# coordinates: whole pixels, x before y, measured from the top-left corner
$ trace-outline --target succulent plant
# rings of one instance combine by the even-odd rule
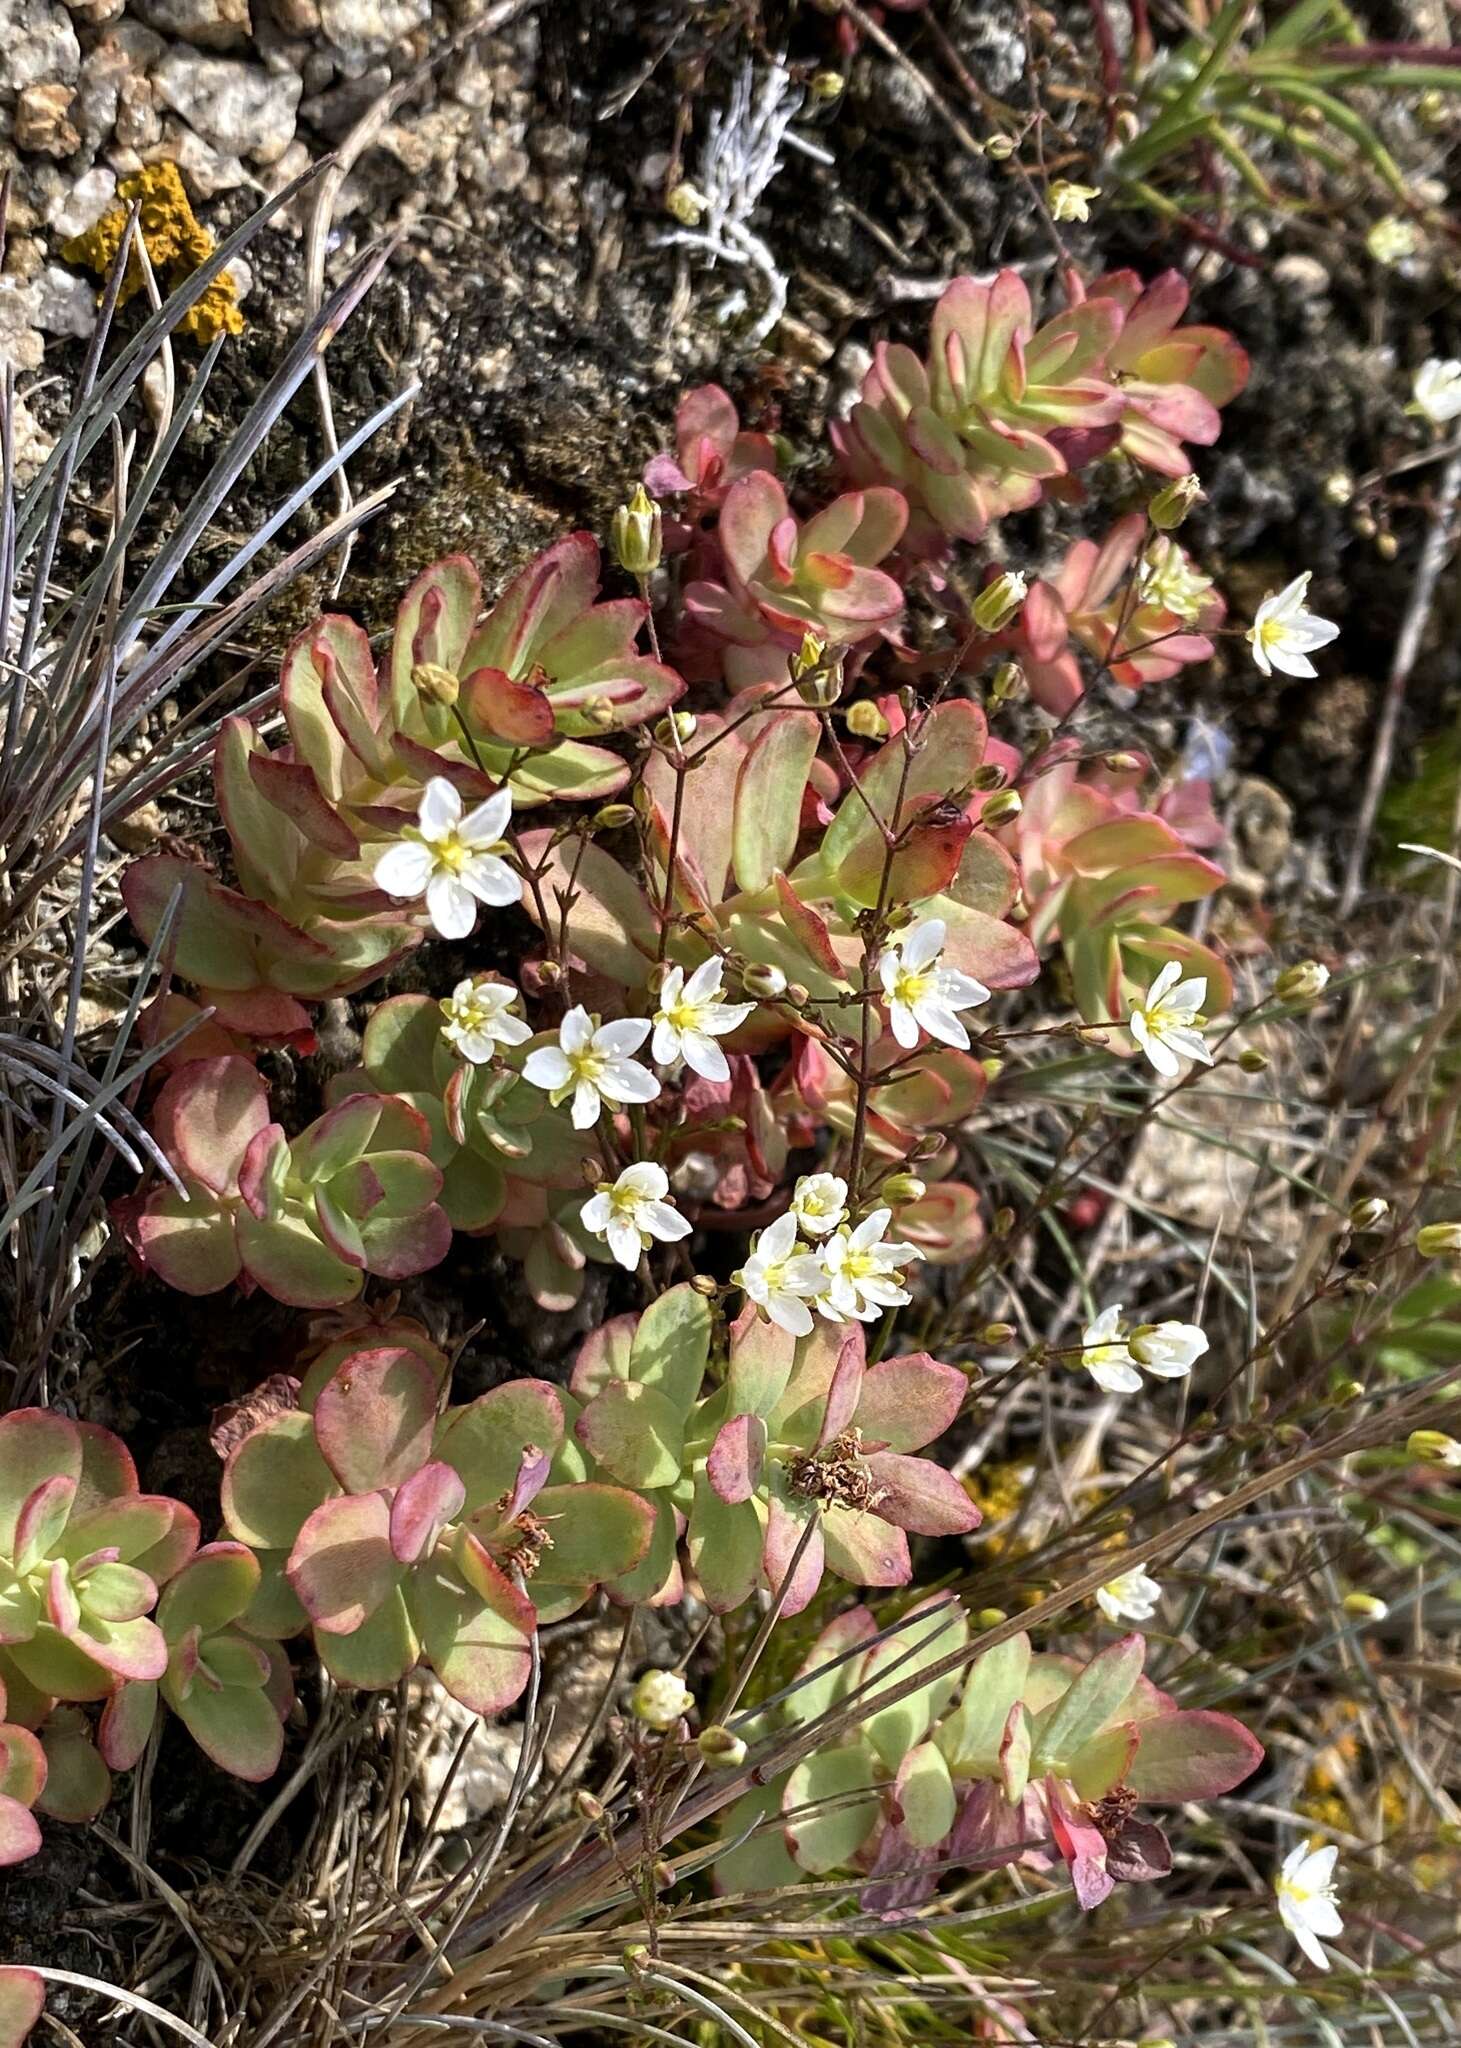
[[[1141,1674],[1147,1645],[1140,1634],[1128,1635],[1084,1665],[1069,1656],[1034,1653],[1024,1633],[988,1649],[961,1674],[946,1675],[871,1715],[845,1737],[807,1758],[765,1792],[755,1791],[728,1812],[723,1831],[733,1841],[756,1820],[780,1811],[784,1832],[759,1834],[721,1857],[717,1877],[728,1889],[760,1889],[845,1868],[865,1874],[862,1908],[895,1917],[933,1896],[941,1870],[1023,1861],[1039,1869],[1064,1862],[1083,1910],[1099,1904],[1119,1881],[1153,1880],[1170,1870],[1170,1851],[1162,1829],[1136,1815],[1145,1803],[1180,1803],[1218,1797],[1246,1779],[1262,1760],[1263,1748],[1239,1722],[1221,1712],[1185,1710]],[[910,1611],[899,1628],[881,1634],[870,1610],[854,1607],[823,1630],[781,1712],[782,1721],[804,1726],[855,1693],[865,1698],[884,1681],[905,1681],[965,1646],[968,1625],[957,1603],[941,1597]]]
[[[242,1621],[251,1634],[282,1637],[309,1626],[320,1658],[340,1683],[374,1688],[392,1685],[420,1660],[430,1664],[452,1695],[477,1713],[503,1711],[526,1685],[536,1622],[573,1612],[599,1580],[628,1571],[643,1557],[653,1528],[650,1508],[624,1489],[592,1482],[567,1425],[577,1407],[544,1381],[511,1381],[465,1406],[439,1411],[440,1376],[417,1349],[388,1345],[349,1353],[322,1385],[313,1371],[302,1395],[312,1406],[277,1412],[243,1439],[229,1457],[223,1488],[225,1520],[234,1537],[258,1554],[262,1585]]]
[[[198,1524],[190,1510],[168,1497],[141,1493],[132,1459],[119,1439],[104,1429],[37,1408],[25,1408],[0,1418],[0,1637],[8,1673],[16,1674],[33,1695],[53,1702],[104,1699],[121,1681],[158,1678],[166,1665],[166,1645],[152,1615],[160,1585],[179,1571],[198,1545]]]
[[[1019,657],[1032,699],[1053,716],[1063,717],[1084,694],[1084,680],[1073,640],[1118,683],[1130,688],[1170,679],[1186,665],[1211,658],[1214,648],[1209,633],[1224,619],[1225,602],[1210,582],[1193,568],[1183,548],[1167,535],[1150,536],[1145,516],[1137,512],[1117,522],[1101,545],[1085,539],[1072,544],[1056,576],[1031,585],[1017,625],[1001,637]],[[1128,578],[1136,578],[1134,596],[1127,596]]]
[[[1051,480],[1068,473],[1061,435],[1082,435],[1120,420],[1125,403],[1108,363],[1122,325],[1122,309],[1114,298],[1090,297],[1036,328],[1028,290],[1016,272],[1004,270],[988,284],[957,277],[941,297],[933,315],[927,364],[903,344],[880,343],[851,416],[829,428],[845,473],[858,485],[890,484],[905,494],[910,510],[909,545],[933,553],[950,537],[977,541],[991,520],[1036,503]]]
[[[0,1681],[0,1868],[10,1867],[36,1853],[42,1841],[32,1810],[44,1792],[48,1765],[43,1746],[32,1731],[6,1719],[8,1705],[4,1685]],[[5,1983],[0,1972],[0,2042],[4,2041]]]
[[[690,582],[683,599],[694,639],[719,647],[724,677],[733,692],[759,684],[786,684],[790,661],[809,633],[824,649],[844,650],[892,628],[903,611],[903,592],[896,579],[876,566],[900,543],[909,508],[898,491],[879,487],[846,493],[802,524],[791,512],[782,485],[765,470],[754,470],[730,487],[721,506],[717,531],[724,579]]]
[[[42,2015],[45,2003],[45,1982],[38,1973],[26,1967],[0,1966],[0,2048],[22,2048]]]
[[[1213,326],[1179,326],[1191,298],[1188,283],[1176,269],[1163,272],[1144,288],[1136,272],[1128,270],[1105,274],[1089,287],[1090,300],[1115,301],[1124,315],[1120,334],[1108,355],[1108,367],[1121,387],[1120,445],[1133,459],[1162,474],[1179,478],[1193,467],[1183,442],[1206,446],[1216,441],[1222,428],[1218,410],[1244,391],[1249,375],[1249,356],[1229,333]]]
[[[249,1060],[227,1055],[185,1064],[167,1081],[158,1097],[153,1119],[156,1136],[184,1182],[186,1198],[167,1185],[122,1212],[127,1235],[146,1268],[185,1293],[209,1294],[240,1280],[295,1306],[318,1308],[346,1303],[360,1292],[366,1272],[388,1278],[408,1277],[439,1262],[449,1246],[452,1226],[437,1200],[443,1176],[426,1155],[432,1139],[427,1120],[394,1095],[357,1094],[340,1101],[292,1141],[270,1117],[266,1087]]]
[[[732,1328],[724,1383],[705,1390],[714,1327],[708,1303],[688,1285],[664,1293],[641,1318],[620,1318],[584,1340],[570,1386],[581,1407],[575,1436],[607,1477],[644,1493],[656,1506],[656,1543],[638,1572],[608,1588],[624,1600],[678,1597],[677,1537],[684,1529],[690,1561],[712,1610],[731,1612],[760,1588],[777,1591],[813,1520],[782,1607],[797,1613],[815,1596],[825,1566],[855,1585],[901,1586],[912,1574],[906,1534],[957,1535],[978,1526],[979,1512],[951,1474],[914,1454],[947,1428],[965,1397],[965,1375],[919,1352],[866,1367],[864,1327],[820,1323],[800,1341],[746,1310]]]
[[[676,410],[674,455],[662,452],[651,459],[644,472],[644,483],[656,498],[685,495],[687,516],[693,520],[720,506],[731,487],[752,471],[776,472],[776,446],[769,435],[741,431],[736,406],[721,387],[709,383],[683,395]]]

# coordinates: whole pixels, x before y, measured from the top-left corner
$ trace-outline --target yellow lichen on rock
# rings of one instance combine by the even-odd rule
[[[62,245],[62,258],[105,275],[119,252],[132,203],[139,203],[139,233],[151,265],[169,291],[177,288],[215,249],[214,237],[196,218],[176,163],[163,161],[146,165],[118,182],[119,204],[102,215],[91,227]],[[241,333],[244,324],[232,278],[225,272],[214,279],[178,324],[178,329],[207,345],[221,333]],[[133,253],[117,299],[122,304],[143,288],[143,268]]]

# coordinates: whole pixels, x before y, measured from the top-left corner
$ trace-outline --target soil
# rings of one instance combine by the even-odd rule
[[[712,374],[737,396],[745,420],[809,449],[877,337],[920,338],[930,302],[898,297],[908,283],[1019,261],[1047,280],[1048,241],[1023,186],[1001,166],[966,153],[906,75],[866,42],[848,57],[835,16],[804,8],[603,6],[556,0],[493,40],[528,100],[529,176],[486,208],[436,207],[395,159],[376,153],[357,174],[366,199],[340,222],[331,273],[397,225],[407,230],[374,294],[329,351],[342,434],[414,376],[421,395],[350,467],[357,493],[398,477],[396,497],[359,538],[337,605],[382,632],[409,577],[445,550],[467,551],[494,590],[533,551],[574,526],[601,533],[649,454],[668,443],[677,393]],[[1433,470],[1401,480],[1407,495],[1337,503],[1336,473],[1363,479],[1415,443],[1399,411],[1403,371],[1426,354],[1461,354],[1461,303],[1449,257],[1382,273],[1331,215],[1234,231],[1249,262],[1218,261],[1139,210],[1101,216],[1105,263],[1193,270],[1197,317],[1234,331],[1253,358],[1250,388],[1228,411],[1189,538],[1238,613],[1303,566],[1314,570],[1314,608],[1342,623],[1345,670],[1317,685],[1265,683],[1244,660],[1219,658],[1201,681],[1146,693],[1141,734],[1181,749],[1197,716],[1223,766],[1218,795],[1240,821],[1264,916],[1283,915],[1302,883],[1309,917],[1343,854]],[[137,1450],[145,1483],[216,1517],[217,1462],[206,1440],[211,1409],[293,1362],[299,1320],[264,1297],[195,1303],[136,1277],[117,1259],[104,1262],[80,1322],[69,1393],[84,1414],[122,1430]],[[690,167],[706,120],[744,64],[785,49],[803,70],[844,69],[845,92],[801,126],[836,162],[788,151],[755,219],[789,284],[789,320],[765,348],[748,346],[735,292],[758,304],[759,285],[662,246],[668,166],[683,132]],[[517,1371],[564,1379],[582,1332],[628,1302],[600,1268],[571,1316],[545,1319],[496,1248],[459,1238],[449,1261],[403,1291],[402,1308],[463,1349],[455,1385],[465,1399]],[[129,1937],[110,1909],[134,1896],[132,1875],[101,1832],[48,1826],[43,1856],[0,1878],[0,1953],[105,1973],[104,1949]],[[150,1857],[163,1877],[224,1866],[269,1794],[204,1769],[173,1729],[153,1776]],[[236,419],[273,370],[304,306],[302,241],[281,230],[257,242],[246,332],[226,348],[192,452],[201,475],[221,418]],[[949,43],[988,91],[1023,106],[1028,92],[1022,10],[1004,0],[955,0],[936,9]],[[1439,728],[1461,689],[1461,593],[1444,588],[1407,703],[1397,774],[1405,775],[1418,737]],[[319,457],[319,419],[306,389],[219,521],[240,533]],[[338,1005],[322,1033],[327,1051],[288,1076],[306,1111],[331,1065],[347,1065],[359,1006]],[[956,105],[960,88],[922,16],[888,15],[894,36]],[[321,597],[323,578],[295,590],[253,637],[274,650]],[[1050,545],[1048,520],[1010,521],[1003,542],[1022,561]],[[249,210],[241,190],[199,211],[222,234]],[[1111,699],[1090,729],[1121,744],[1126,713]],[[1432,138],[1390,134],[1403,162],[1430,162]],[[1073,115],[1073,147],[1099,147],[1097,111]],[[127,1837],[130,1787],[125,1780],[103,1828]],[[1091,264],[1093,232],[1070,229],[1070,253]],[[1067,33],[1083,46],[1089,15],[1071,7]],[[1393,532],[1398,560],[1376,547]]]

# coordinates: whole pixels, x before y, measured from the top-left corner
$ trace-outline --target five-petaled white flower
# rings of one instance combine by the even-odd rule
[[[1280,592],[1268,594],[1259,605],[1248,635],[1256,664],[1265,675],[1271,675],[1275,669],[1288,676],[1308,679],[1318,674],[1308,655],[1338,638],[1339,626],[1306,610],[1305,601],[1312,571],[1303,571]]]
[[[473,929],[478,902],[501,908],[520,901],[521,880],[498,852],[510,818],[512,798],[506,786],[464,816],[461,794],[445,777],[430,778],[418,806],[418,824],[381,855],[374,868],[375,884],[397,900],[424,898],[432,924],[443,938],[464,939]]]
[[[1129,1393],[1141,1390],[1141,1369],[1158,1378],[1182,1378],[1189,1373],[1193,1364],[1208,1348],[1208,1339],[1198,1326],[1171,1321],[1129,1329],[1124,1320],[1121,1303],[1106,1306],[1083,1332],[1081,1364],[1107,1393]]]
[[[642,1045],[651,1028],[647,1019],[625,1018],[598,1026],[583,1006],[573,1006],[561,1021],[558,1046],[542,1046],[528,1055],[523,1068],[524,1079],[548,1092],[555,1107],[572,1095],[571,1119],[574,1129],[587,1130],[597,1122],[603,1104],[646,1103],[660,1095],[659,1080],[630,1057]]]
[[[1206,978],[1180,979],[1181,964],[1170,960],[1154,979],[1141,1002],[1132,1004],[1128,1020],[1129,1031],[1158,1075],[1174,1079],[1180,1072],[1181,1057],[1212,1065],[1212,1058],[1203,1040],[1199,1020],[1207,989]]]
[[[1094,188],[1057,178],[1051,185],[1049,197],[1052,218],[1058,222],[1088,222],[1090,202],[1100,197],[1100,188]]]
[[[777,1327],[795,1336],[806,1335],[814,1325],[809,1303],[826,1283],[820,1260],[796,1239],[797,1215],[790,1209],[759,1234],[743,1267],[733,1277],[747,1296]]]
[[[946,937],[946,923],[941,918],[924,919],[880,955],[877,966],[894,1037],[899,1045],[910,1049],[918,1046],[920,1029],[947,1044],[966,1050],[970,1043],[968,1031],[956,1012],[989,1001],[990,991],[975,978],[939,964]]]
[[[902,1267],[925,1254],[910,1242],[884,1239],[893,1212],[886,1206],[874,1211],[853,1229],[841,1228],[821,1246],[820,1259],[825,1280],[815,1306],[831,1321],[874,1321],[887,1308],[905,1305],[912,1299],[903,1282]]]
[[[1095,1596],[1098,1605],[1110,1621],[1119,1625],[1124,1621],[1142,1622],[1150,1620],[1156,1612],[1161,1598],[1161,1589],[1158,1583],[1138,1567],[1122,1573],[1099,1588]]]
[[[1437,426],[1447,425],[1461,414],[1461,360],[1429,358],[1418,367],[1413,380],[1413,402],[1406,411],[1418,413]]]
[[[838,1228],[846,1217],[847,1181],[826,1171],[798,1178],[792,1200],[792,1211],[802,1232],[809,1238],[823,1238]]]
[[[1328,1970],[1331,1964],[1320,1943],[1320,1937],[1335,1938],[1344,1931],[1332,1875],[1339,1851],[1333,1844],[1314,1850],[1303,1842],[1290,1851],[1275,1882],[1280,1919],[1306,1955],[1319,1969]]]
[[[653,1162],[639,1162],[624,1169],[613,1183],[600,1183],[595,1193],[584,1204],[580,1216],[586,1231],[605,1239],[616,1261],[628,1271],[636,1270],[642,1253],[655,1240],[672,1243],[690,1235],[691,1226],[667,1199],[670,1184],[664,1170]]]
[[[474,1064],[490,1063],[500,1045],[519,1045],[532,1037],[531,1027],[511,1009],[520,993],[512,983],[484,977],[469,977],[459,981],[450,997],[441,999],[438,1006],[444,1018],[442,1035],[464,1059]]]
[[[716,1039],[734,1030],[754,1011],[755,1003],[727,1004],[721,1001],[723,962],[714,955],[696,968],[687,981],[684,969],[675,965],[667,970],[660,991],[651,1051],[656,1064],[667,1067],[679,1058],[696,1073],[715,1082],[729,1079],[729,1064]]]

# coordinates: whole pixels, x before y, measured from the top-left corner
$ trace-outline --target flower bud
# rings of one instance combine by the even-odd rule
[[[1399,551],[1399,541],[1394,532],[1387,529],[1378,533],[1375,542],[1375,550],[1382,560],[1389,561],[1395,560]]]
[[[1352,1230],[1364,1232],[1376,1230],[1389,1215],[1389,1203],[1381,1197],[1370,1197],[1355,1202],[1348,1211],[1348,1221]]]
[[[1274,983],[1274,996],[1286,1003],[1302,1003],[1312,1001],[1323,992],[1330,978],[1329,970],[1319,962],[1307,959],[1282,971]]]
[[[631,1697],[631,1709],[637,1719],[651,1729],[662,1733],[673,1729],[678,1721],[693,1709],[694,1699],[678,1672],[652,1667],[639,1677]]]
[[[846,715],[847,728],[856,737],[868,740],[878,740],[887,737],[889,730],[888,720],[872,699],[860,699],[851,706]]]
[[[692,738],[698,724],[694,714],[686,711],[678,711],[661,718],[654,727],[654,737],[661,746],[674,750],[676,746]]]
[[[1323,495],[1328,502],[1338,508],[1348,504],[1354,495],[1355,485],[1353,477],[1346,471],[1338,470],[1330,474],[1325,480],[1323,487]]]
[[[806,986],[797,982],[789,982],[785,992],[785,999],[789,1006],[798,1009],[804,1008],[810,1000],[810,991]]]
[[[782,969],[772,964],[760,963],[751,963],[741,971],[741,983],[747,995],[757,999],[774,1000],[785,995],[788,985],[788,978]]]
[[[659,564],[662,551],[662,514],[659,506],[648,494],[643,485],[638,484],[627,505],[621,505],[614,514],[611,527],[611,539],[616,558],[623,570],[636,577],[648,576]]]
[[[1414,1241],[1416,1250],[1425,1258],[1437,1258],[1451,1256],[1461,1252],[1461,1222],[1447,1221],[1425,1225],[1418,1230]]]
[[[1334,1389],[1331,1396],[1332,1405],[1342,1407],[1351,1405],[1365,1394],[1366,1390],[1364,1383],[1351,1379],[1340,1382]]]
[[[1256,1075],[1267,1070],[1270,1063],[1266,1055],[1256,1048],[1248,1047],[1242,1049],[1238,1055],[1237,1063],[1241,1071],[1247,1074]]]
[[[667,195],[664,203],[667,211],[684,226],[692,228],[698,226],[704,211],[705,199],[689,181],[680,181]]]
[[[1341,1604],[1347,1613],[1361,1619],[1378,1621],[1385,1619],[1389,1611],[1387,1603],[1378,1597],[1359,1591],[1353,1591],[1344,1596]]]
[[[982,1631],[1000,1626],[1008,1617],[1006,1610],[994,1607],[987,1607],[978,1611],[974,1618],[976,1627]]]
[[[981,1067],[988,1082],[994,1082],[1003,1071],[1006,1063],[1003,1059],[997,1056],[989,1056],[980,1061]]]
[[[1102,760],[1102,765],[1108,772],[1121,775],[1138,774],[1144,771],[1149,764],[1142,754],[1130,751],[1117,751],[1105,755]]]
[[[1015,1210],[1007,1205],[995,1210],[991,1225],[992,1234],[997,1238],[1007,1238],[1014,1229],[1017,1219]]]
[[[747,1743],[721,1725],[711,1725],[702,1731],[697,1742],[698,1751],[704,1762],[712,1767],[735,1768],[743,1762],[747,1753]]]
[[[634,825],[636,814],[632,805],[625,803],[612,803],[602,807],[594,816],[591,822],[593,829],[604,831],[619,830]]]
[[[1010,823],[1019,816],[1023,808],[1022,799],[1019,792],[1011,787],[994,793],[984,803],[979,820],[985,827],[994,828]]]
[[[574,1806],[580,1818],[591,1823],[596,1823],[603,1820],[606,1810],[602,1802],[585,1790],[579,1790],[574,1797]]]
[[[830,101],[838,98],[845,88],[846,80],[842,74],[834,70],[825,69],[815,72],[809,82],[809,89],[813,98],[824,101]]]
[[[898,1172],[891,1175],[884,1181],[881,1192],[884,1199],[895,1207],[915,1203],[922,1200],[927,1191],[926,1183],[916,1176],[905,1172]]]
[[[1017,662],[1007,661],[999,666],[992,679],[989,692],[991,703],[1000,704],[1011,701],[1023,693],[1025,686],[1024,672]]]
[[[1461,1468],[1461,1441],[1437,1430],[1420,1430],[1410,1433],[1406,1443],[1407,1452],[1420,1462],[1450,1468]]]
[[[976,1340],[979,1344],[997,1348],[1006,1344],[1013,1340],[1017,1334],[1015,1326],[1007,1322],[991,1322],[980,1331]]]
[[[1147,508],[1149,521],[1160,531],[1172,531],[1181,526],[1192,506],[1203,496],[1196,473],[1189,473],[1172,481],[1152,498]]]
[[[1025,599],[1028,588],[1027,578],[1021,573],[1005,571],[987,584],[975,599],[972,610],[975,623],[985,632],[996,632],[1015,617]]]
[[[582,712],[586,719],[598,730],[609,731],[617,724],[617,715],[614,705],[606,696],[596,695],[586,701],[582,707]]]
[[[1007,160],[1014,154],[1015,146],[1014,140],[1005,135],[997,134],[988,139],[983,146],[984,153],[988,159],[998,162]]]
[[[1008,779],[1006,768],[995,762],[984,762],[974,773],[972,780],[972,790],[979,792],[992,792],[1005,786]]]
[[[436,663],[422,662],[414,665],[411,672],[411,684],[425,700],[451,708],[457,703],[460,692],[459,678],[451,671]]]
[[[843,665],[839,657],[824,666],[810,670],[796,681],[797,694],[802,703],[813,709],[823,710],[831,708],[840,698],[843,685]]]

